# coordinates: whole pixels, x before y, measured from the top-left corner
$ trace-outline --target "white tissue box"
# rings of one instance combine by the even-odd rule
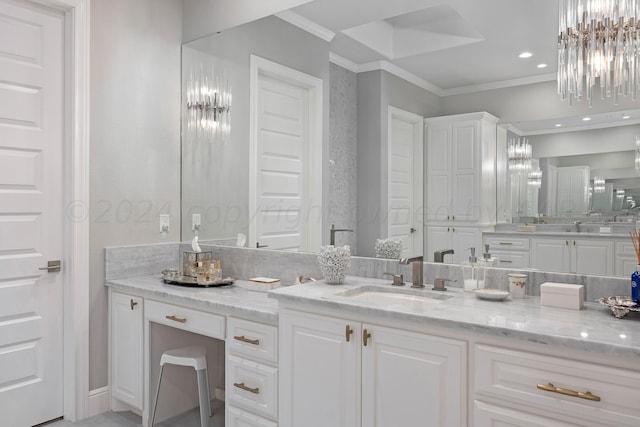
[[[541,300],[541,305],[572,309],[582,309],[584,306],[584,285],[577,285],[560,283],[547,282],[542,284],[540,288]]]

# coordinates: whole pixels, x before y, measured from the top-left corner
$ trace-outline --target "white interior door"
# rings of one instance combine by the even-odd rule
[[[389,147],[388,182],[388,209],[387,234],[388,238],[401,240],[403,244],[403,256],[422,255],[424,236],[422,210],[423,178],[423,117],[393,107],[389,107],[388,115]]]
[[[0,417],[2,426],[30,426],[61,416],[63,412],[63,332],[62,324],[63,282],[62,272],[40,271],[39,267],[46,267],[49,260],[60,260],[62,255],[62,210],[63,84],[63,15],[27,2],[20,3],[0,0]]]
[[[318,116],[321,108],[317,106],[318,94],[321,89],[321,80],[259,58],[252,57],[252,67],[267,63],[276,68],[276,72],[262,72],[256,68],[252,83],[252,126],[250,196],[250,207],[252,214],[249,230],[250,244],[266,245],[271,249],[296,250],[316,250],[319,244],[317,237],[321,230],[321,216],[314,216],[321,208],[321,168],[316,164],[320,160],[321,146],[321,133],[316,132],[320,127]]]

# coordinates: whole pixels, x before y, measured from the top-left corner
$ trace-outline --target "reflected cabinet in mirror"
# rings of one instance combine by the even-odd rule
[[[467,259],[472,246],[481,255],[485,243],[502,262],[500,266],[516,269],[530,268],[581,273],[628,275],[632,257],[624,252],[630,242],[624,235],[635,221],[640,186],[636,168],[636,135],[640,136],[639,115],[631,101],[622,97],[619,106],[595,100],[592,109],[579,103],[570,109],[558,98],[554,78],[543,74],[520,86],[487,80],[488,86],[436,86],[349,37],[348,32],[336,31],[333,37],[306,29],[281,16],[270,16],[184,44],[182,50],[182,240],[191,240],[196,233],[202,242],[274,249],[317,252],[322,244],[348,245],[353,255],[398,258],[420,256],[431,262],[437,252],[439,261],[458,264]],[[532,148],[531,167],[525,172],[513,173],[508,170],[508,139],[526,137]],[[555,125],[591,112],[611,119],[600,128],[556,133]],[[443,45],[440,50],[419,53],[422,59],[434,59],[425,66],[446,76],[446,61],[436,60],[442,50],[454,61],[457,48]],[[540,257],[556,245],[562,263],[556,265]],[[596,265],[592,258],[605,258],[607,267],[598,272],[583,265]],[[473,46],[487,50],[497,46],[488,39]],[[518,225],[535,223],[536,231],[518,232]],[[354,51],[349,60],[334,53]],[[535,129],[528,124],[546,122]],[[467,4],[459,12],[468,15]]]

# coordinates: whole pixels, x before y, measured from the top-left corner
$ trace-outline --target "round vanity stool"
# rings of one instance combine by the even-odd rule
[[[203,347],[197,346],[185,347],[167,350],[161,355],[160,364],[161,368],[158,381],[158,385],[150,425],[153,426],[155,417],[164,365],[168,364],[193,367],[197,374],[201,423],[201,427],[210,427],[210,420],[211,414],[208,377],[206,355],[206,351]]]

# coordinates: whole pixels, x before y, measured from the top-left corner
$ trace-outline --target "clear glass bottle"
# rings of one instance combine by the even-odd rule
[[[470,251],[470,255],[468,261],[464,261],[461,265],[463,276],[464,287],[464,291],[472,291],[478,287],[477,278],[478,260],[475,254],[475,248],[471,246]]]
[[[483,254],[483,258],[478,260],[477,279],[477,288],[485,288],[485,281],[487,270],[487,268],[492,268],[498,265],[498,257],[492,257],[489,251],[489,244],[485,244],[485,249]]]

